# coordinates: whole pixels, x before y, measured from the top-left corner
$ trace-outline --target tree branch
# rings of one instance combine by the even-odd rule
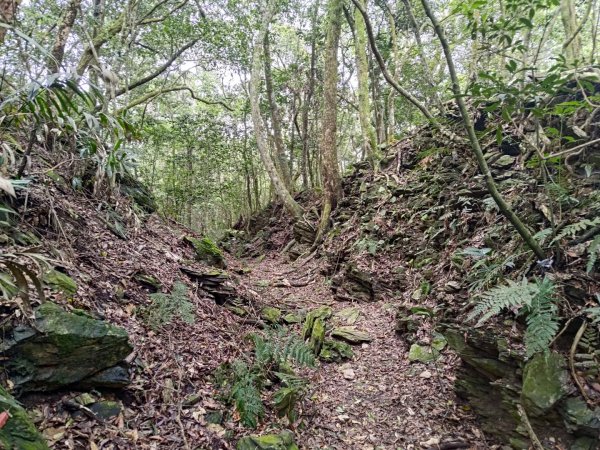
[[[147,83],[160,75],[169,68],[178,57],[188,49],[197,43],[199,39],[196,39],[186,44],[175,52],[172,57],[159,67],[155,71],[144,77],[132,83],[126,87],[120,89],[115,92],[115,97],[120,96],[134,89]]]
[[[157,97],[166,93],[178,91],[188,91],[191,97],[195,100],[208,105],[219,105],[230,111],[235,111],[229,106],[221,101],[215,101],[207,100],[197,96],[191,88],[187,86],[174,86],[176,87],[161,88],[150,92],[134,100],[123,107],[116,110],[116,114],[122,113],[139,105],[153,100]]]

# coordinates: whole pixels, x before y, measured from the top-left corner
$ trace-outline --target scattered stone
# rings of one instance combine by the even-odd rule
[[[5,449],[36,450],[50,450],[41,434],[37,430],[24,408],[0,385],[0,412],[8,411],[10,415],[5,425],[0,428],[0,448]]]
[[[409,351],[408,357],[409,361],[414,362],[428,363],[434,361],[435,357],[430,347],[428,346],[424,346],[417,344],[412,344]]]
[[[96,402],[97,400],[94,396],[89,393],[83,393],[76,397],[75,397],[74,401],[79,404],[85,406],[87,406]]]
[[[201,239],[198,239],[191,236],[186,236],[184,240],[192,245],[195,251],[196,260],[209,264],[222,269],[226,268],[226,263],[221,251],[209,238],[205,237]]]
[[[319,317],[320,318],[316,318],[313,324],[312,330],[308,346],[313,350],[314,354],[318,356],[321,352],[324,343],[325,337],[325,324],[324,319]]]
[[[330,336],[344,340],[352,344],[360,344],[364,342],[369,342],[373,340],[368,333],[357,329],[351,326],[343,326],[335,328],[332,332]]]
[[[303,319],[301,315],[299,314],[291,313],[287,313],[289,314],[284,315],[282,319],[286,324],[290,324],[301,323]]]
[[[351,368],[346,368],[348,369],[344,369],[342,372],[343,377],[347,380],[351,380],[355,379],[355,373],[353,369]]]
[[[249,436],[241,438],[236,445],[236,450],[299,450],[297,445],[295,444],[293,434],[291,431],[285,430],[278,434],[271,434],[260,436]]]
[[[426,370],[422,372],[419,375],[420,378],[428,379],[432,377],[432,373],[430,371]]]
[[[130,384],[131,381],[129,371],[129,365],[125,363],[121,363],[103,370],[102,370],[83,380],[77,383],[77,387],[82,388],[99,388],[120,389],[125,387]]]
[[[597,407],[593,410],[590,409],[585,401],[579,397],[572,397],[565,400],[562,404],[560,411],[568,428],[573,432],[575,431],[590,435],[600,436],[600,408]]]
[[[341,319],[346,321],[346,325],[353,325],[358,319],[360,315],[360,311],[355,307],[348,307],[350,308],[345,308],[334,314]]]
[[[101,402],[97,402],[90,406],[90,410],[98,417],[103,420],[107,420],[117,416],[121,413],[122,409],[122,405],[118,402],[110,401],[103,401]]]
[[[492,163],[492,167],[500,169],[507,169],[513,166],[514,162],[515,162],[515,158],[509,155],[502,155],[502,156]]]
[[[307,339],[311,336],[315,320],[317,319],[321,319],[324,321],[332,316],[332,308],[328,306],[322,306],[309,312],[306,317],[304,324],[302,333],[303,339]]]
[[[132,351],[128,336],[125,330],[100,320],[68,312],[52,302],[45,302],[35,310],[35,328],[24,325],[20,325],[9,331],[4,340],[0,345],[0,356],[7,358],[5,366],[12,381],[22,392],[33,391],[50,391],[76,383],[115,365],[126,358]]]
[[[274,307],[267,306],[261,309],[261,318],[270,324],[276,324],[280,321],[281,317],[281,310]]]
[[[448,281],[445,285],[444,290],[447,292],[455,292],[460,290],[461,288],[461,284],[455,281]]]
[[[334,340],[327,339],[324,343],[321,351],[319,355],[320,359],[327,362],[338,362],[344,359],[349,359],[353,357],[353,352],[351,346],[347,343]]]

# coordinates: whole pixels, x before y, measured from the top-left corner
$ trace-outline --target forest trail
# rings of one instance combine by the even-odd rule
[[[431,364],[410,363],[408,357],[409,346],[395,331],[395,312],[398,305],[385,301],[362,303],[339,302],[333,296],[327,279],[322,273],[322,260],[289,262],[285,255],[271,253],[259,261],[248,260],[250,270],[246,278],[259,295],[262,302],[289,312],[307,311],[325,304],[333,309],[332,325],[348,325],[347,319],[339,316],[340,311],[353,307],[359,313],[353,325],[371,336],[371,343],[353,346],[354,356],[348,362],[334,363],[322,363],[310,376],[309,401],[305,402],[301,417],[306,426],[297,430],[298,442],[302,448],[357,449],[405,449],[437,448],[438,443],[468,442],[472,450],[488,448],[471,414],[459,404],[453,390],[453,369],[460,361],[450,350],[445,350],[439,360]]]

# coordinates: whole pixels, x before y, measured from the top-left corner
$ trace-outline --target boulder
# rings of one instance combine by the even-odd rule
[[[49,447],[28,416],[24,408],[0,385],[0,412],[9,411],[10,417],[4,426],[0,428],[0,449],[37,450],[49,450]]]
[[[0,356],[7,358],[6,367],[7,372],[12,381],[21,392],[34,391],[49,391],[61,388],[81,381],[116,365],[129,355],[132,350],[127,333],[121,328],[91,317],[67,312],[54,303],[45,302],[35,310],[35,326],[20,325],[5,333],[5,338],[0,344]]]
[[[293,434],[291,431],[285,430],[278,434],[270,434],[259,436],[249,436],[241,438],[236,445],[236,450],[298,450],[298,446],[295,444]]]

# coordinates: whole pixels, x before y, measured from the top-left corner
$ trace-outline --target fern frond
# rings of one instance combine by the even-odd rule
[[[290,360],[301,366],[314,367],[315,363],[315,357],[310,347],[297,335],[291,334],[287,340],[282,353],[281,358],[282,362],[286,362]]]
[[[549,345],[559,329],[559,318],[554,293],[554,284],[546,278],[536,283],[538,291],[534,296],[532,300],[527,318],[527,327],[525,335],[525,344],[527,357],[531,357],[536,353],[547,350]]]
[[[600,250],[600,235],[597,235],[594,239],[590,244],[587,250],[588,255],[588,259],[586,267],[586,271],[588,274],[591,273],[597,261]]]
[[[264,415],[264,405],[262,401],[260,390],[257,384],[256,376],[248,371],[243,377],[236,382],[232,388],[231,395],[235,402],[235,406],[240,415],[241,422],[246,426],[252,428],[256,428],[258,422]]]
[[[540,231],[533,236],[535,240],[536,240],[541,243],[545,243],[544,242],[552,233],[552,228],[547,228]]]
[[[589,219],[584,219],[576,223],[565,226],[550,243],[553,244],[567,237],[573,238],[578,234],[586,229],[600,224],[600,217],[597,217],[591,220]]]
[[[539,288],[536,283],[531,283],[524,279],[519,283],[508,280],[508,286],[502,286],[496,287],[480,295],[481,300],[469,315],[468,320],[478,319],[477,325],[481,325],[494,316],[498,315],[502,310],[515,307],[519,308],[530,305]]]

